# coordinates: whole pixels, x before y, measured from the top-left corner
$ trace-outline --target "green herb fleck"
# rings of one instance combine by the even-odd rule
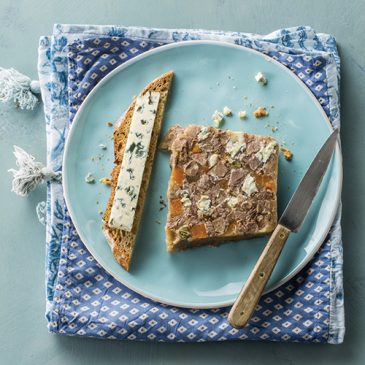
[[[188,240],[191,236],[191,234],[188,226],[183,226],[179,228],[177,232],[180,239],[183,240]]]
[[[235,160],[231,163],[231,167],[235,169],[242,167],[242,166],[241,162]]]

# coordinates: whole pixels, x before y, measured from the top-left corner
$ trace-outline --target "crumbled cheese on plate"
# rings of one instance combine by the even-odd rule
[[[216,110],[213,114],[212,117],[213,122],[214,126],[218,128],[219,127],[220,127],[223,121],[224,117],[224,115],[220,112]]]
[[[262,85],[266,85],[267,84],[267,80],[263,73],[262,72],[258,72],[255,76],[255,80],[258,81],[256,82]]]
[[[247,117],[247,112],[245,111],[239,111],[238,114],[239,118],[242,119],[246,119]]]
[[[223,109],[223,114],[226,116],[232,116],[232,111],[229,107],[225,106]]]
[[[85,179],[84,177],[85,182],[90,184],[95,183],[95,179],[93,175],[90,173],[88,173],[85,177]]]

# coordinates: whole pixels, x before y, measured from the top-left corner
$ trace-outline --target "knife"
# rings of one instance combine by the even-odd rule
[[[297,232],[300,228],[315,196],[317,192],[330,161],[337,141],[338,131],[336,128],[323,145],[311,164],[288,204],[269,240],[258,260],[253,270],[245,283],[229,313],[228,320],[233,327],[237,328],[241,328],[245,326],[251,317],[275,266],[286,241],[291,232]]]

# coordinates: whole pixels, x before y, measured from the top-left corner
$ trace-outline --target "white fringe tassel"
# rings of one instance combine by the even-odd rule
[[[40,88],[39,81],[33,81],[28,77],[22,74],[13,68],[9,69],[5,69],[0,67],[0,102],[6,102],[13,101],[21,109],[33,110],[38,103],[38,99],[35,94],[40,94]]]
[[[7,170],[13,174],[12,191],[21,196],[26,196],[38,186],[41,182],[46,181],[54,181],[61,182],[61,172],[55,172],[51,170],[46,167],[41,163],[36,161],[34,157],[26,152],[18,146],[14,146],[14,154],[16,158],[16,164],[19,168],[18,170],[14,169]]]

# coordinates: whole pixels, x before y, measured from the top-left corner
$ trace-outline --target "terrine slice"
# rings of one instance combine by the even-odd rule
[[[224,241],[237,240],[264,235],[272,232],[277,223],[277,190],[278,156],[279,149],[276,140],[271,137],[219,129],[211,127],[191,125],[184,129],[180,128],[167,148],[171,151],[171,175],[167,192],[168,208],[166,235],[167,250],[171,252],[207,244],[216,245]]]

